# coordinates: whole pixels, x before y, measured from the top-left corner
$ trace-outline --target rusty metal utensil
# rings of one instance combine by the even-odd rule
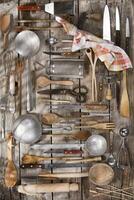
[[[7,137],[7,155],[8,161],[5,171],[5,183],[6,187],[10,188],[14,187],[17,181],[17,171],[15,165],[13,161],[13,154],[12,150],[13,146],[13,137],[11,133],[9,133]]]
[[[129,151],[126,140],[127,140],[127,136],[129,135],[129,130],[126,128],[121,128],[119,132],[119,133],[122,138],[121,144],[119,148],[119,150],[117,156],[117,166],[122,169],[123,169],[127,166],[129,168],[131,168],[130,160],[130,156]]]

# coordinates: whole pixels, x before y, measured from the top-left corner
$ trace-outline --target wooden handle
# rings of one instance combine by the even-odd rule
[[[106,100],[109,100],[109,102],[112,98],[112,93],[110,84],[108,84],[108,86],[106,94]]]
[[[4,33],[3,38],[3,48],[6,49],[8,44],[8,31]]]
[[[51,178],[49,177],[56,178],[75,178],[88,177],[88,172],[81,172],[83,173],[79,172],[76,172],[72,173],[74,172],[70,173],[72,172],[64,173],[66,172],[62,173],[55,173],[51,174],[49,173],[41,172],[41,174],[40,172],[38,176],[43,177],[47,177]]]
[[[17,7],[18,10],[23,11],[40,11],[41,10],[40,6],[39,6],[35,4],[36,5],[22,5]]]
[[[40,194],[38,193],[53,192],[63,192],[78,191],[79,189],[79,187],[77,183],[55,183],[51,184],[40,184],[24,185],[19,185],[18,188],[18,192],[21,193],[29,195]]]
[[[73,81],[69,80],[61,81],[63,80],[59,81],[51,81],[52,84],[56,84],[68,86],[71,86],[75,83]]]
[[[122,83],[122,88],[121,86],[122,90],[122,93],[120,103],[120,110],[119,108],[120,112],[120,115],[123,117],[129,118],[130,116],[130,110],[129,99],[127,89],[127,80],[126,75],[126,71],[125,69],[122,73],[123,75],[121,85]]]
[[[88,158],[76,160],[67,160],[64,162],[69,163],[77,163],[81,162],[84,163],[89,162],[100,161],[103,159],[100,157],[95,157],[93,158]]]
[[[104,111],[107,110],[108,106],[104,104],[99,104],[95,103],[97,104],[85,104],[86,108],[86,109],[91,110],[100,110]]]
[[[72,159],[72,157],[48,157],[38,156],[25,154],[22,158],[22,163],[25,164],[33,164],[38,163],[42,161],[47,161],[56,160],[60,160],[65,161],[69,159]],[[80,159],[80,157],[73,157],[73,159]]]
[[[11,161],[13,160],[13,148],[12,150],[13,144],[13,137],[11,133],[8,133],[7,136],[7,159]]]

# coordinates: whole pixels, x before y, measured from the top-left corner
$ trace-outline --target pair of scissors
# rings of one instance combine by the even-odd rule
[[[82,103],[86,102],[87,98],[87,96],[88,90],[86,86],[78,86],[72,89],[62,89],[64,88],[58,89],[44,90],[40,90],[36,92],[39,94],[44,94],[51,95],[49,94],[54,95],[54,94],[57,95],[64,95],[68,94],[73,96],[75,97],[77,102]]]

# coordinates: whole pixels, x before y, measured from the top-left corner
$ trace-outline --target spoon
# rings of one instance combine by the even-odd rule
[[[45,87],[51,84],[61,85],[68,86],[72,86],[73,85],[73,81],[69,80],[51,80],[44,76],[39,76],[41,77],[37,78],[36,85],[37,83],[37,87]]]
[[[71,122],[69,121],[74,122],[74,120],[76,120],[73,116],[72,118],[70,117],[65,117],[65,118],[55,113],[46,113],[42,115],[41,120],[44,124],[46,124],[50,125],[55,123],[66,122]],[[88,123],[91,124],[95,124],[96,122],[97,121],[93,121],[89,120],[91,121],[88,120]],[[82,117],[77,117],[77,121],[78,119],[82,119],[82,122],[85,122],[85,119],[80,118]]]
[[[11,133],[9,133],[7,137],[7,155],[8,161],[5,171],[5,176],[4,178],[6,187],[10,188],[14,187],[17,181],[17,171],[13,161],[13,153],[12,149],[13,143],[13,137]]]
[[[54,136],[54,138],[58,138],[64,136],[66,138],[77,140],[87,141],[85,140],[87,140],[90,135],[91,137],[91,133],[88,131],[77,131],[79,132],[75,132],[70,134],[55,134],[57,133],[53,134],[55,133],[51,134],[45,134],[45,136],[49,136],[53,138]]]
[[[113,131],[110,131],[110,154],[107,160],[107,163],[112,167],[114,167],[116,164],[117,163],[115,158],[113,154],[113,143],[114,135]]]
[[[13,20],[13,16],[10,14],[5,14],[7,15],[3,15],[1,19],[1,30],[3,34],[3,46],[5,50],[7,48],[8,40],[8,36],[11,29],[11,25]]]

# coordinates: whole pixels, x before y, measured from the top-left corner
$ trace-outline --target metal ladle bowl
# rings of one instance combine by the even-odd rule
[[[40,45],[40,40],[38,36],[35,32],[27,30],[21,32],[16,36],[15,41],[15,49],[17,53],[21,55],[21,56],[26,58],[30,58],[35,55],[39,51]]]
[[[42,134],[42,129],[41,124],[39,120],[36,115],[30,114],[24,114],[26,115],[22,115],[16,119],[15,123],[14,121],[12,132],[15,139],[22,143],[31,144],[36,143],[34,142],[38,141]]]
[[[106,152],[107,148],[107,144],[106,140],[103,136],[99,135],[93,135],[89,137],[86,142],[85,145],[86,150],[88,151],[91,156],[100,156],[104,154]]]

